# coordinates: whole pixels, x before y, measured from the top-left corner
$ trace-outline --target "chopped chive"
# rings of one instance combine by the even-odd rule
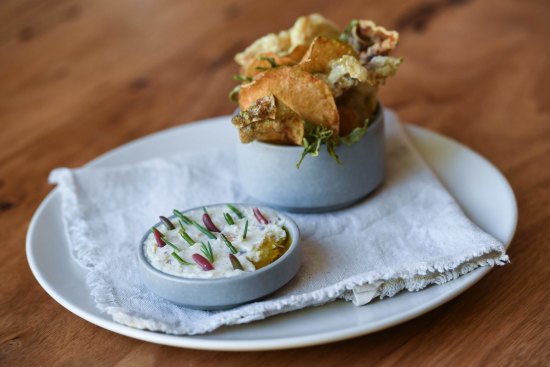
[[[236,254],[238,252],[237,250],[232,244],[226,237],[224,234],[221,234],[222,239],[225,244],[230,250],[233,254]]]
[[[232,217],[227,213],[223,213],[223,215],[226,221],[229,225],[234,225],[235,223]]]
[[[167,218],[163,216],[159,216],[159,218],[164,225],[165,225],[168,230],[172,230],[175,229],[175,228],[172,222]]]
[[[176,209],[174,209],[173,212],[173,214],[183,221],[185,224],[190,225],[192,224],[192,222],[189,218],[184,215],[179,211]]]
[[[243,235],[243,239],[246,239],[247,235],[248,227],[248,223],[249,225],[248,218],[245,223],[244,231]]]
[[[205,206],[202,207],[204,213],[207,214],[208,214],[207,210]]]
[[[183,239],[191,246],[192,246],[196,243],[185,231],[182,226],[182,228],[178,232]]]
[[[172,247],[178,251],[181,251],[181,249],[174,244],[169,241],[166,237],[165,235],[161,234],[161,237],[164,242],[168,245]]]
[[[205,245],[202,241],[201,244],[201,251],[205,256],[211,263],[214,263],[214,256],[213,251],[211,245],[209,241],[207,241],[207,245]]]
[[[179,262],[183,265],[193,265],[193,264],[186,261],[181,258],[176,252],[172,252],[171,255]]]
[[[196,227],[199,231],[206,235],[208,238],[212,239],[216,239],[216,236],[210,231],[196,222],[195,221],[191,221],[191,224]]]
[[[230,204],[227,204],[227,207],[236,214],[239,219],[243,219],[244,217],[244,216],[241,211],[234,206]]]

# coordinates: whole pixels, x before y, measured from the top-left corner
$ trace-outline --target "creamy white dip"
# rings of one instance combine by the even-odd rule
[[[166,238],[169,242],[178,247],[179,251],[168,245],[159,247],[152,232],[148,235],[144,243],[146,257],[153,267],[165,273],[188,278],[217,278],[234,276],[256,270],[256,264],[265,263],[266,255],[286,242],[287,233],[284,229],[284,219],[275,212],[267,209],[261,209],[261,213],[267,220],[269,224],[262,224],[255,216],[252,208],[236,206],[244,218],[240,218],[225,205],[207,207],[206,209],[212,221],[222,233],[212,232],[217,239],[210,239],[193,225],[182,223],[176,216],[169,219],[176,228],[169,231],[163,223],[156,227]],[[201,243],[210,244],[214,256],[213,269],[206,271],[193,260],[193,254],[199,254],[205,257],[201,249]],[[234,269],[229,257],[232,252],[223,240],[221,234],[225,236],[237,251],[234,255],[242,265],[243,270]],[[205,227],[202,217],[204,213],[202,208],[182,213],[191,220]],[[181,224],[184,230],[195,243],[192,247],[180,234]],[[235,223],[230,226],[224,217],[224,213],[229,214]],[[174,257],[173,252],[190,265],[184,265]],[[247,219],[248,223],[246,238],[243,237]]]

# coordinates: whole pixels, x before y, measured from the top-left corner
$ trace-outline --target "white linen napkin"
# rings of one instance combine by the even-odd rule
[[[181,209],[222,202],[251,202],[239,185],[233,149],[208,149],[208,154],[193,152],[116,167],[104,168],[87,167],[76,169],[59,168],[52,171],[49,182],[57,184],[62,196],[62,212],[70,245],[76,261],[87,269],[87,283],[98,308],[112,316],[115,321],[134,327],[175,334],[197,334],[211,331],[223,325],[244,323],[342,298],[361,306],[376,297],[390,297],[402,290],[417,291],[431,284],[442,284],[481,266],[502,265],[508,261],[503,244],[483,231],[470,221],[413,148],[393,113],[385,111],[386,126],[387,176],[383,187],[366,200],[345,210],[320,214],[290,214],[299,226],[302,234],[303,262],[297,276],[287,285],[266,299],[223,311],[200,311],[177,306],[153,294],[143,285],[138,276],[137,245],[144,232],[163,215],[171,214],[173,208]]]

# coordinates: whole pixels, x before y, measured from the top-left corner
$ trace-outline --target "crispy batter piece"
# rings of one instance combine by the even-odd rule
[[[247,109],[234,116],[232,119],[233,124],[238,128],[241,142],[248,143],[254,140],[284,144],[291,144],[300,145],[302,141],[304,133],[304,126],[300,117],[283,103],[276,100],[272,94],[269,94],[264,97],[258,99]]]
[[[331,90],[332,93],[335,98],[341,96],[346,91],[368,80],[368,72],[366,68],[361,65],[357,58],[349,55],[345,55],[340,58],[333,60],[329,63],[330,71],[328,74],[316,74],[316,76],[325,81]]]
[[[366,67],[368,72],[367,80],[372,86],[376,86],[384,84],[386,79],[391,76],[395,74],[399,66],[402,62],[402,59],[389,56],[374,56],[369,62]]]
[[[359,54],[359,59],[363,65],[367,65],[371,58],[375,56],[382,56],[386,55],[397,46],[399,39],[399,34],[395,31],[389,31],[385,28],[381,26],[377,26],[373,21],[367,20],[360,20],[356,21],[352,21],[348,27],[344,32],[341,38],[350,44]]]
[[[298,18],[292,27],[288,30],[281,31],[277,34],[273,33],[267,35],[255,41],[242,52],[238,53],[235,57],[235,60],[240,66],[245,67],[259,55],[271,52],[276,54],[283,55],[290,53],[299,45],[309,45],[316,36],[323,36],[331,38],[337,38],[340,33],[336,25],[332,22],[318,14],[312,14]]]

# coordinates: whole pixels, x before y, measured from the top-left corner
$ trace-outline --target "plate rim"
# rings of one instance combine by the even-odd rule
[[[468,274],[470,279],[451,291],[413,308],[408,311],[374,323],[362,324],[339,330],[308,335],[284,337],[278,337],[270,339],[256,339],[251,345],[250,340],[209,339],[201,338],[201,335],[173,335],[152,331],[132,328],[118,323],[111,319],[107,319],[108,315],[102,317],[89,313],[68,301],[60,294],[44,279],[40,273],[37,261],[32,254],[32,246],[34,234],[38,219],[59,193],[57,186],[49,192],[36,209],[32,217],[27,230],[25,250],[28,264],[33,275],[45,292],[62,306],[79,317],[95,325],[116,333],[137,339],[157,344],[194,349],[224,351],[250,351],[277,350],[295,348],[317,345],[344,340],[376,332],[405,322],[431,311],[461,294],[474,285],[490,271],[492,267],[484,267],[476,269]],[[518,215],[517,201],[510,183],[498,168],[487,159],[467,146],[451,138],[415,125],[403,123],[406,133],[410,132],[429,135],[457,145],[474,154],[477,158],[482,160],[498,174],[505,185],[514,208],[513,217],[513,227],[510,232],[510,236],[505,242],[505,247],[508,248],[517,229]],[[188,124],[176,126],[146,135],[105,152],[85,164],[84,168],[100,165],[112,156],[131,148],[144,140],[170,133],[174,130],[195,127],[199,124],[214,124],[219,120],[228,119],[228,115],[199,120]]]

